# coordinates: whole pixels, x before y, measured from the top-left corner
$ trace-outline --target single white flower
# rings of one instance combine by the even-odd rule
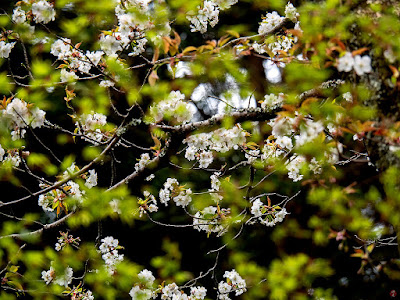
[[[12,49],[16,43],[17,42],[7,43],[3,41],[0,41],[0,58],[8,58],[10,53]]]
[[[18,7],[14,9],[12,17],[12,21],[18,24],[21,24],[25,22],[26,20],[26,15],[25,11],[18,6]]]
[[[292,3],[288,2],[285,8],[285,16],[289,19],[294,22],[296,22],[298,17],[299,17],[299,13],[298,13],[296,8],[294,7]]]
[[[340,57],[338,60],[338,64],[337,68],[339,72],[343,72],[342,71],[346,72],[350,72],[352,69],[354,65],[354,59],[351,53],[350,52],[346,52],[344,56]]]
[[[60,81],[63,83],[73,82],[80,78],[73,72],[70,72],[65,69],[62,69],[61,72]]]
[[[32,5],[32,13],[34,17],[34,21],[38,23],[42,23],[46,24],[50,22],[55,20],[55,17],[56,13],[52,5],[48,2],[44,0],[42,0],[33,4]]]
[[[372,72],[371,62],[371,58],[369,56],[365,55],[362,57],[359,55],[357,55],[354,59],[354,70],[356,71],[357,75],[361,76],[365,74],[365,73],[369,73]]]

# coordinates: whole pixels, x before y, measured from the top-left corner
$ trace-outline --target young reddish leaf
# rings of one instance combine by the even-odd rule
[[[363,47],[365,48],[357,49],[359,50],[352,51],[352,54],[353,56],[360,55],[369,49],[367,48]]]
[[[157,80],[158,78],[159,80],[158,74],[157,76],[157,71],[155,70],[153,70],[149,76],[148,81],[150,85],[150,86],[154,86]]]

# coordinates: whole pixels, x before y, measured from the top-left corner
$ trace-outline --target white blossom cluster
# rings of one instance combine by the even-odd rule
[[[342,95],[343,99],[347,100],[346,101],[351,103],[352,101],[353,103],[353,97],[351,93],[349,92],[347,92]]]
[[[171,91],[169,95],[165,100],[161,101],[154,106],[150,107],[150,114],[153,119],[157,123],[164,119],[171,120],[177,123],[185,123],[190,121],[193,116],[193,112],[190,108],[189,104],[183,101],[186,96],[179,91]]]
[[[282,117],[280,118],[276,118],[270,121],[269,124],[272,128],[272,135],[275,139],[275,141],[270,141],[264,144],[261,150],[262,151],[261,160],[267,162],[272,159],[280,158],[282,156],[293,148],[293,145],[291,136],[294,131],[292,126],[293,126],[294,119],[286,117]]]
[[[131,289],[129,294],[132,298],[133,300],[137,299],[141,299],[145,300],[153,298],[154,298],[158,295],[156,293],[152,291],[152,287],[155,280],[155,278],[152,273],[152,272],[146,269],[144,269],[138,274],[138,278],[140,282],[140,285],[136,285]]]
[[[179,182],[174,178],[168,178],[164,184],[163,190],[162,188],[159,193],[160,202],[164,204],[166,206],[168,206],[169,201],[172,199],[175,203],[177,206],[186,207],[192,200],[191,196],[192,192],[190,188],[186,189],[184,187],[180,186],[179,187]]]
[[[296,38],[289,34],[287,35],[280,35],[276,37],[276,41],[272,43],[268,44],[268,46],[271,52],[275,55],[279,54],[281,52],[279,51],[283,51],[286,52],[290,50],[296,42]]]
[[[90,142],[96,145],[102,141],[106,137],[100,128],[105,126],[107,123],[105,115],[98,113],[83,115],[79,118],[79,122],[75,122],[78,129],[78,133],[83,135],[82,139]]]
[[[309,169],[315,174],[321,174],[322,172],[322,167],[320,162],[314,157],[310,160],[309,167]]]
[[[305,164],[306,160],[304,156],[300,155],[293,155],[289,161],[287,161],[286,167],[288,171],[288,177],[292,179],[294,183],[303,179],[304,175],[300,174],[301,169],[304,164]]]
[[[140,299],[143,300],[147,300],[153,298],[153,293],[150,289],[146,289],[142,288],[138,285],[136,285],[130,290],[129,294],[132,298],[132,300],[136,300]]]
[[[45,282],[47,285],[53,282],[53,283],[66,287],[72,282],[73,273],[73,269],[69,267],[66,268],[63,275],[57,275],[56,277],[56,272],[52,266],[49,267],[51,268],[47,271],[42,271],[42,278]]]
[[[148,6],[151,1],[149,0],[133,0],[129,1],[118,1],[119,3],[114,10],[118,21],[118,26],[111,31],[103,32],[100,38],[100,48],[109,56],[116,57],[117,53],[126,50],[130,49],[129,56],[137,56],[145,51],[145,47],[148,41],[146,37],[146,31],[154,27],[154,25],[150,18],[151,16],[148,11]],[[163,31],[158,34],[169,35],[171,29],[169,24],[165,24]],[[160,36],[158,35],[153,40],[160,40]],[[133,11],[136,10],[140,13],[140,17]]]
[[[297,37],[290,34],[284,35],[280,35],[275,37],[275,42],[268,43],[265,41],[260,44],[256,42],[252,43],[253,50],[260,54],[262,54],[271,51],[275,55],[279,54],[281,50],[282,51],[286,52],[292,48],[297,41]],[[271,13],[267,13],[266,17],[263,17],[259,27],[258,32],[261,35],[266,35],[270,34],[273,30],[284,22],[285,18],[281,16],[275,11]],[[289,1],[285,8],[285,16],[292,21],[296,23],[294,29],[300,31],[301,31],[300,24],[297,20],[299,16],[296,8]]]
[[[26,20],[26,12],[19,6],[18,6],[13,10],[12,21],[15,22],[17,24],[21,24],[25,22]]]
[[[249,164],[253,164],[257,159],[259,157],[260,151],[261,150],[255,149],[254,150],[250,150],[247,152],[245,152],[245,158],[247,159],[247,163]]]
[[[85,184],[89,189],[95,186],[97,186],[97,175],[96,171],[92,169],[93,170],[89,170],[89,175],[86,179],[86,180]]]
[[[120,203],[120,201],[121,200],[113,198],[115,199],[112,199],[109,203],[110,206],[114,213],[121,214]]]
[[[218,23],[219,19],[219,7],[214,1],[210,0],[205,0],[202,7],[198,6],[196,15],[191,16],[187,16],[187,18],[191,23],[190,27],[192,32],[198,31],[202,33],[206,33],[208,24],[213,27]]]
[[[264,100],[261,104],[261,108],[265,110],[271,110],[275,109],[279,107],[283,104],[285,97],[283,93],[279,93],[278,95],[272,94],[266,95],[264,96]]]
[[[256,199],[253,203],[251,208],[251,212],[254,217],[255,218],[259,220],[261,224],[265,225],[268,227],[272,227],[276,225],[277,223],[282,222],[287,214],[288,214],[285,208],[283,208],[278,211],[278,207],[273,207],[271,208],[264,204],[260,199]]]
[[[191,287],[191,290],[189,295],[188,295],[181,290],[179,288],[176,284],[177,283],[172,283],[163,287],[161,297],[162,300],[203,300],[206,296],[207,290],[203,287]]]
[[[226,278],[226,281],[220,281],[218,285],[218,299],[223,300],[230,300],[229,293],[234,292],[235,292],[235,296],[238,296],[242,294],[247,290],[246,288],[247,286],[245,281],[238,273],[234,268],[232,271],[225,271],[225,274],[222,276]]]
[[[285,14],[286,18],[290,19],[293,22],[297,22],[299,15],[296,8],[294,7],[292,3],[288,2],[286,6],[285,7]]]
[[[279,15],[276,11],[269,13],[265,16],[260,24],[258,31],[259,34],[268,34],[272,31],[284,21],[286,17],[295,23],[297,22],[299,15],[296,8],[294,7],[292,3],[288,2],[285,8],[285,13],[285,17]]]
[[[204,33],[207,31],[208,23],[212,28],[218,23],[219,19],[219,12],[223,10],[229,9],[230,7],[238,2],[238,0],[204,0],[203,5],[197,7],[197,13],[190,12],[187,18],[191,23],[190,27],[192,32],[197,32]]]
[[[2,161],[5,154],[5,151],[2,147],[0,143],[0,161]]]
[[[346,52],[343,56],[338,59],[338,61],[337,68],[339,72],[349,72],[354,69],[357,75],[361,76],[367,73],[373,72],[372,71],[371,62],[371,58],[367,55],[362,56],[358,55],[357,54],[354,58],[351,52]]]
[[[270,51],[275,55],[279,54],[282,51],[286,52],[290,50],[297,41],[297,37],[292,35],[290,32],[286,35],[279,35],[274,37],[276,41],[270,42],[265,41],[260,44],[256,42],[252,43],[252,47],[257,53],[262,54]],[[267,13],[260,24],[258,31],[259,35],[268,35],[285,20],[285,17],[280,16],[275,10],[271,13]],[[295,23],[294,29],[302,32],[300,26],[300,22],[297,21],[299,14],[294,6],[289,1],[285,8],[285,16],[293,22]]]
[[[44,194],[39,195],[38,201],[38,205],[45,211],[53,212],[55,208],[61,205],[62,206],[65,199],[69,196],[74,198],[80,203],[82,202],[85,191],[81,191],[79,185],[70,179],[67,183],[62,186],[62,190],[58,189],[54,189]],[[43,188],[47,186],[39,185]]]
[[[267,13],[265,17],[263,17],[259,27],[258,29],[258,33],[262,35],[267,34],[269,34],[278,26],[284,21],[285,17],[280,16],[276,11],[271,12],[273,13]]]
[[[26,132],[25,128],[29,126],[33,128],[38,128],[44,126],[45,116],[45,111],[27,104],[26,102],[18,98],[14,98],[11,102],[7,104],[6,108],[0,111],[0,120],[4,120],[11,131],[11,135],[13,140],[15,140],[23,138]]]
[[[196,213],[193,218],[193,228],[199,231],[204,231],[208,233],[208,234],[213,233],[218,233],[218,237],[222,235],[227,232],[227,225],[222,224],[222,220],[226,218],[230,211],[229,209],[219,209],[214,206],[209,206]]]
[[[14,42],[8,43],[4,41],[0,41],[0,58],[8,58],[10,54],[10,53],[14,46],[15,46],[16,42]]]
[[[79,237],[75,238],[74,239],[73,235],[68,235],[70,234],[66,233],[60,231],[61,236],[59,237],[57,242],[55,245],[55,250],[58,251],[62,250],[66,245],[70,244],[77,247],[78,246],[80,241],[81,241]]]
[[[44,194],[39,195],[38,201],[38,205],[41,206],[44,211],[52,212],[61,203],[68,197],[72,197],[80,203],[82,203],[85,192],[81,190],[79,184],[73,181],[74,180],[69,180],[67,183],[62,185],[60,189],[54,189]],[[88,175],[84,174],[82,175],[85,180],[85,186],[89,188],[89,189],[97,185],[97,175],[96,171],[92,169],[93,170],[89,170]],[[62,174],[63,178],[67,178],[71,174],[75,173],[75,171],[79,169],[75,166],[75,162]],[[47,186],[43,184],[38,185],[42,188],[46,188]]]
[[[91,67],[95,67],[99,64],[104,53],[103,51],[86,51],[86,53],[78,48],[73,46],[70,39],[58,39],[52,44],[50,53],[57,57],[57,59],[66,62],[70,71],[67,71],[66,68],[61,69],[61,82],[73,82],[80,78],[76,73],[78,71],[84,74],[90,74]]]
[[[71,295],[71,299],[82,300],[94,300],[94,297],[91,291],[89,290],[85,291],[81,291],[75,292],[77,291],[72,291]]]
[[[46,24],[50,22],[55,20],[55,17],[56,13],[52,4],[44,0],[39,1],[32,4],[32,13],[34,17],[34,21],[38,23],[42,23]]]
[[[116,264],[122,261],[124,257],[124,255],[118,253],[118,250],[123,248],[119,246],[119,242],[118,239],[114,239],[112,236],[108,236],[101,240],[102,244],[98,247],[102,255],[103,260],[105,261],[106,267],[110,274],[114,274]]]
[[[231,149],[238,149],[240,145],[244,144],[246,141],[246,131],[243,130],[239,124],[231,129],[218,129],[210,133],[203,133],[192,135],[182,142],[185,143],[189,146],[186,149],[185,156],[189,161],[194,160],[198,160],[200,164],[200,168],[207,168],[213,161],[213,155],[211,150],[223,153],[228,151]]]
[[[172,283],[162,287],[163,288],[155,289],[153,287],[155,279],[151,271],[146,269],[141,271],[138,275],[139,283],[132,287],[129,293],[133,300],[139,299],[146,300],[153,298],[153,299],[157,298],[159,292],[161,294],[161,300],[203,300],[206,296],[207,290],[203,287],[191,287],[189,296],[181,290],[180,290],[176,283]]]
[[[138,163],[135,164],[135,171],[137,172],[144,169],[146,166],[150,161],[150,155],[147,153],[143,153],[142,155],[141,153],[140,160],[139,158]]]
[[[278,55],[281,51],[286,52],[288,52],[298,40],[296,36],[294,36],[290,33],[286,34],[288,35],[278,35],[274,37],[275,41],[273,42],[269,42],[269,40],[265,40],[264,42],[260,44],[256,42],[252,43],[252,48],[258,53],[260,54],[267,53],[269,49],[269,51],[274,55]],[[294,29],[297,30],[301,31],[301,29],[299,25],[299,21],[295,25]]]
[[[208,191],[219,191],[220,189],[221,181],[220,183],[219,177],[222,174],[219,172],[215,172],[210,176],[211,184],[211,189]]]
[[[50,22],[55,20],[56,12],[54,8],[53,4],[45,0],[41,0],[37,1],[21,1],[17,3],[17,7],[13,10],[12,21],[18,24],[24,24],[27,19],[27,15],[33,17],[33,21],[37,23],[41,23],[46,24]],[[32,3],[30,11],[27,12],[19,5],[24,4],[29,4]]]
[[[303,144],[308,143],[314,140],[318,135],[322,133],[325,127],[321,121],[314,121],[309,119],[305,119],[304,122],[300,128],[300,132],[299,134],[295,136],[296,144],[298,146],[305,145]]]
[[[144,179],[147,181],[152,181],[155,177],[155,175],[153,174],[151,174]]]
[[[151,192],[145,191],[144,190],[143,194],[145,198],[144,200],[140,198],[138,199],[139,209],[139,216],[142,217],[142,215],[147,213],[150,212],[157,212],[158,210],[157,202],[155,196],[150,193]]]
[[[6,152],[0,143],[0,162],[9,163],[14,167],[18,167],[21,161],[21,159],[19,155],[19,153],[16,149],[8,150],[7,152],[7,156],[5,156]]]
[[[294,126],[297,118],[281,117],[270,120],[269,124],[272,128],[272,134],[276,141],[265,144],[262,151],[261,159],[266,162],[270,159],[280,157],[307,143],[311,143],[324,131],[325,127],[321,121],[315,121],[308,118],[302,118],[302,122],[299,127],[298,124]],[[289,178],[296,182],[302,180],[304,176],[301,172],[301,169],[306,165],[307,161],[305,157],[294,152],[286,163]],[[312,157],[307,167],[315,174],[321,174],[322,170],[322,163],[313,158]],[[333,148],[330,152],[324,154],[328,163],[334,164],[339,160],[337,148]],[[296,126],[298,129],[294,130]]]

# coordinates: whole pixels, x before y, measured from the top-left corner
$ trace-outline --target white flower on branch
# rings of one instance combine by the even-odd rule
[[[0,161],[4,160],[3,159],[4,153],[5,155],[5,151],[2,147],[0,143]]]
[[[49,284],[53,281],[55,277],[55,269],[54,271],[53,267],[49,267],[51,268],[47,271],[42,271],[42,278],[45,282],[47,286]]]
[[[42,23],[46,24],[50,22],[50,21],[54,21],[56,13],[53,7],[53,5],[48,2],[44,0],[42,0],[32,4],[32,13],[34,17],[34,21],[38,23]]]
[[[279,107],[283,104],[284,99],[284,95],[283,93],[279,93],[278,96],[274,94],[266,95],[264,96],[264,100],[261,104],[261,108],[265,109],[266,110],[271,110],[275,109]]]
[[[285,16],[289,19],[294,22],[296,22],[298,17],[299,17],[299,13],[298,13],[296,8],[294,7],[292,3],[288,2],[285,8]]]
[[[25,22],[26,20],[26,12],[19,6],[13,10],[12,21],[18,24],[21,24]]]
[[[317,136],[323,132],[324,128],[323,123],[320,121],[314,121],[306,119],[305,118],[305,122],[303,126],[301,126],[300,133],[300,134],[295,136],[296,144],[298,146],[305,145],[303,144],[308,143],[314,140]]]
[[[72,53],[71,40],[69,39],[58,39],[52,44],[50,53],[57,57],[59,60],[63,60],[69,57]]]
[[[246,141],[246,131],[243,130],[239,124],[231,129],[219,129],[214,131],[210,133],[202,133],[190,136],[182,142],[188,144],[188,147],[186,149],[185,156],[188,160],[192,160],[197,159],[200,164],[200,168],[207,168],[213,161],[213,154],[211,150],[224,153],[232,149],[238,149],[240,145],[244,144]]]
[[[342,95],[343,99],[347,100],[346,101],[351,103],[352,101],[353,103],[353,98],[351,93],[349,92],[347,92]]]
[[[97,175],[96,171],[92,169],[93,170],[89,170],[89,175],[86,179],[86,180],[85,184],[89,189],[95,186],[97,186]]]
[[[114,199],[109,202],[109,204],[110,206],[113,211],[114,212],[118,214],[121,214],[121,211],[119,207],[120,201],[118,199]]]
[[[21,157],[19,156],[19,152],[14,150],[8,150],[8,155],[4,158],[3,162],[5,163],[9,163],[14,167],[18,167],[21,162]]]
[[[159,194],[160,202],[167,206],[169,201],[172,199],[175,203],[177,206],[186,207],[192,200],[191,196],[192,192],[190,188],[186,189],[184,187],[180,186],[179,187],[179,182],[174,178],[168,178],[166,182],[164,184],[164,188],[160,190]]]
[[[20,140],[18,139],[23,139],[25,135],[26,131],[25,129],[17,128],[14,129],[16,130],[11,131],[11,137],[13,141]]]
[[[168,120],[172,120],[177,123],[186,123],[190,121],[193,116],[193,112],[189,104],[183,101],[186,96],[179,91],[171,91],[166,100],[160,101],[157,105],[150,107],[150,112],[151,116],[154,120],[157,123],[164,119]]]
[[[103,51],[108,55],[110,56],[115,55],[117,51],[121,51],[123,49],[121,45],[121,43],[115,36],[111,35],[102,35],[100,38],[100,46]]]
[[[251,150],[245,153],[245,158],[247,159],[247,163],[249,164],[253,164],[257,159],[260,153],[260,150],[256,149],[255,150]]]
[[[222,235],[227,232],[227,225],[222,224],[222,219],[226,219],[231,210],[227,209],[220,209],[214,206],[209,206],[198,212],[194,215],[193,222],[193,228],[199,231],[204,231],[208,233],[208,234],[213,233],[218,233],[218,237]]]
[[[151,174],[144,179],[149,182],[150,181],[152,181],[155,177],[155,175],[153,174]]]
[[[295,182],[302,180],[302,177],[303,179],[304,175],[300,174],[300,170],[303,165],[305,162],[306,161],[304,156],[299,155],[295,155],[297,156],[292,157],[290,161],[287,163],[286,167],[288,171],[288,177],[292,179]]]
[[[110,274],[110,275],[114,274],[116,264],[117,264],[123,260],[124,256],[123,254],[119,254],[118,251],[119,249],[123,249],[123,247],[119,246],[119,242],[118,239],[114,239],[111,235],[101,240],[102,244],[98,247],[102,255],[103,260],[105,261],[106,267]]]
[[[209,191],[219,191],[221,183],[218,178],[222,174],[219,172],[217,172],[215,173],[210,176],[211,182],[211,190]]]
[[[187,18],[191,23],[190,27],[192,32],[198,31],[202,33],[206,33],[208,22],[212,28],[218,23],[219,19],[219,7],[212,1],[205,0],[202,7],[198,6],[197,9],[198,10],[196,14],[192,16],[187,16]]]
[[[139,160],[135,165],[135,171],[137,172],[144,169],[146,166],[150,161],[150,155],[147,153],[142,153]]]
[[[132,300],[147,300],[153,298],[153,294],[151,290],[147,289],[142,289],[138,286],[137,285],[133,287],[132,288],[129,293],[129,294],[132,298]]]
[[[111,87],[115,85],[115,83],[113,81],[109,80],[102,80],[101,82],[100,80],[99,86],[102,87]]]
[[[103,127],[107,124],[107,118],[105,115],[98,113],[83,115],[79,118],[79,122],[76,122],[76,126],[78,127],[78,133],[83,134],[82,139],[86,140],[91,143],[95,144],[102,141],[107,135],[102,131]]]
[[[68,266],[65,270],[63,275],[59,276],[56,276],[56,272],[52,266],[51,266],[49,270],[47,271],[42,271],[42,278],[45,282],[47,285],[51,283],[52,282],[61,286],[67,287],[72,281],[73,273],[73,269]]]
[[[261,34],[268,34],[274,29],[282,23],[285,18],[280,16],[276,11],[271,12],[273,13],[267,13],[267,14],[263,19],[258,29],[258,33]]]
[[[275,205],[271,206],[269,202],[268,206],[263,203],[260,199],[256,199],[253,203],[251,209],[251,213],[254,217],[250,218],[248,222],[251,224],[255,223],[256,218],[260,223],[269,227],[273,227],[278,223],[283,221],[286,215],[288,214],[285,208],[281,208]]]
[[[29,116],[29,111],[27,107],[27,103],[23,101],[18,98],[14,98],[11,103],[8,104],[6,109],[4,112],[5,117],[10,117],[15,125],[21,128],[26,127],[26,123],[28,122]]]
[[[78,78],[79,80],[79,76],[76,75],[75,72],[70,72],[65,69],[62,69],[61,72],[60,77],[60,81],[63,83],[70,83],[75,82]]]
[[[225,277],[227,281],[226,282],[222,281],[219,282],[218,287],[218,299],[223,300],[229,300],[229,293],[231,292],[235,292],[235,295],[238,296],[242,294],[247,291],[246,287],[247,287],[245,280],[237,273],[235,269],[231,270],[233,271],[226,271],[223,277]]]
[[[18,98],[14,98],[7,106],[5,110],[0,111],[1,116],[1,111],[7,123],[9,128],[14,130],[14,139],[18,138],[23,137],[25,131],[21,129],[28,127],[29,125],[33,128],[43,127],[45,119],[45,112],[36,107],[33,108],[24,101]]]

